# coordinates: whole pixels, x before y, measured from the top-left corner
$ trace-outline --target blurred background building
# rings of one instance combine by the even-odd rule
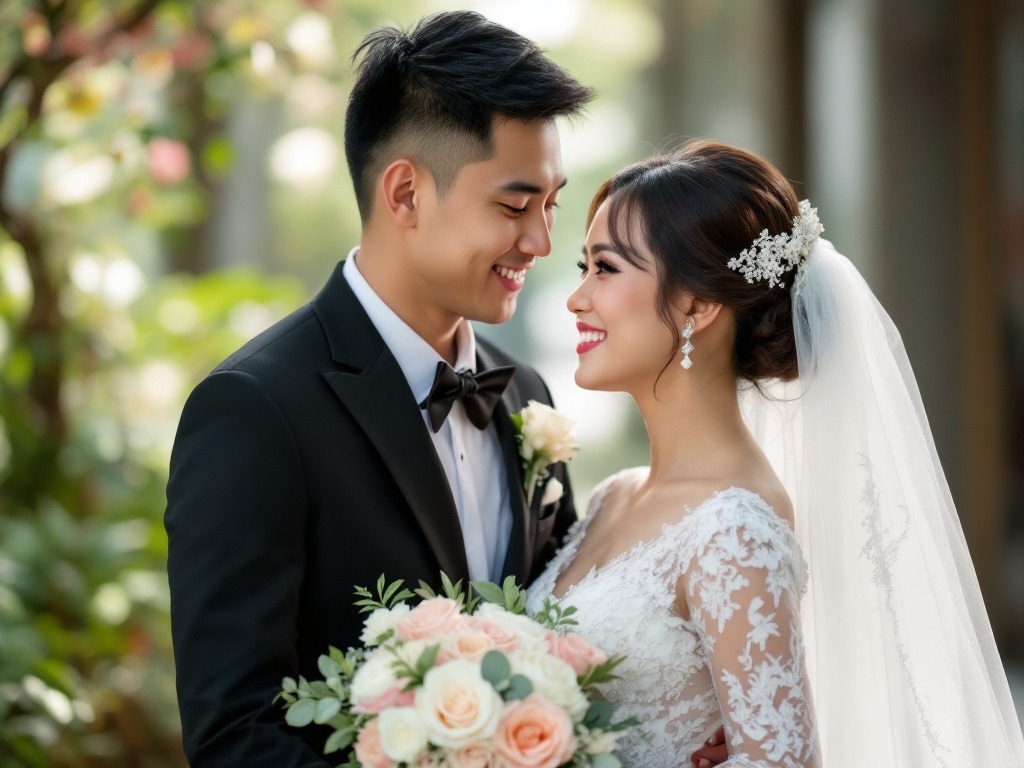
[[[579,391],[573,384],[575,329],[563,303],[575,284],[586,208],[599,183],[625,164],[696,136],[737,144],[772,159],[818,207],[827,234],[860,268],[903,333],[1006,663],[1024,660],[1024,0],[278,0],[193,3],[182,0],[0,0],[0,764],[7,766],[179,766],[161,519],[169,450],[184,397],[201,376],[241,343],[312,296],[358,238],[358,219],[340,141],[354,47],[369,29],[384,22],[408,26],[427,12],[472,8],[530,37],[601,95],[585,120],[561,126],[564,164],[571,182],[560,200],[552,255],[533,272],[514,321],[482,332],[539,364],[561,407],[577,420],[584,451],[571,467],[580,496],[618,467],[646,463],[643,426],[627,397]]]

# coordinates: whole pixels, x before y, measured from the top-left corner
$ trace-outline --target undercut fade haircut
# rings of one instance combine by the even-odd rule
[[[459,170],[468,163],[482,161],[494,155],[491,131],[495,116],[529,122],[579,114],[595,94],[552,61],[532,41],[473,12],[461,11],[428,15],[408,32],[394,27],[380,27],[367,34],[352,57],[358,69],[346,112],[345,151],[362,221],[369,219],[376,182],[386,167],[398,157],[409,157],[430,171],[441,197],[448,193]]]

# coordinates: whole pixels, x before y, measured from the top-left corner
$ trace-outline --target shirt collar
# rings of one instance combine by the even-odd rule
[[[436,374],[437,363],[444,359],[384,302],[360,272],[356,262],[358,246],[349,253],[343,267],[343,275],[373,324],[396,359],[406,378],[417,403],[423,402],[429,394]],[[455,336],[456,352],[455,370],[476,371],[476,354],[475,335],[471,324],[463,318],[457,327]]]

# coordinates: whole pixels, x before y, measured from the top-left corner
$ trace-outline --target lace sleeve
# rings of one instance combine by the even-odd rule
[[[802,562],[797,547],[779,534],[777,518],[773,527],[763,514],[742,516],[720,525],[693,553],[680,583],[707,657],[726,729],[731,757],[723,764],[732,768],[810,768],[817,765],[817,745],[810,704],[810,691],[804,667],[803,644],[798,618],[800,587],[796,573]]]

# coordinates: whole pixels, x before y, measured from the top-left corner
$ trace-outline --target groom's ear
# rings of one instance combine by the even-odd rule
[[[393,162],[384,170],[381,180],[381,192],[385,209],[390,217],[402,228],[414,228],[417,222],[417,208],[419,191],[419,185],[423,182],[422,171],[414,162],[405,158],[399,158]]]

